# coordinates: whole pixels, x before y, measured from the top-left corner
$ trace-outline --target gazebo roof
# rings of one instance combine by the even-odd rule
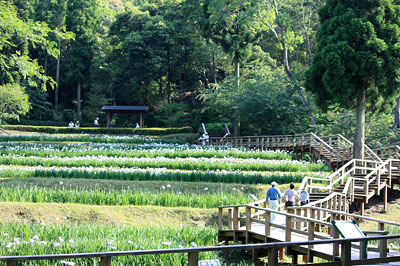
[[[149,110],[149,106],[124,106],[115,105],[111,106],[103,106],[101,109],[102,111],[114,113],[139,113],[146,112]]]

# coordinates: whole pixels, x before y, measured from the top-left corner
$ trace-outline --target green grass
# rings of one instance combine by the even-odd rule
[[[255,173],[249,173],[237,171],[171,171],[160,169],[130,169],[86,168],[50,168],[36,167],[32,168],[18,167],[12,167],[6,166],[1,168],[0,177],[7,177],[24,178],[29,177],[42,178],[89,179],[112,180],[147,181],[193,182],[208,182],[230,184],[269,184],[273,181],[283,184],[292,182],[296,182],[300,183],[306,175],[310,175],[312,173],[291,173],[283,172]],[[321,173],[313,173],[318,177]]]
[[[0,251],[2,256],[13,255],[25,255],[67,253],[102,252],[121,250],[132,250],[189,247],[194,246],[203,246],[214,245],[217,241],[215,228],[203,228],[186,226],[181,228],[174,228],[162,226],[156,227],[139,228],[130,226],[121,227],[115,226],[103,226],[83,224],[81,225],[61,225],[55,226],[51,225],[29,224],[15,223],[7,224],[0,224],[0,229],[3,233],[0,237],[0,241],[5,244],[0,246]],[[173,254],[168,255],[119,257],[113,258],[113,265],[185,265],[187,262],[187,254]],[[72,261],[78,265],[99,265],[99,259],[81,259]],[[214,258],[216,254],[208,253],[200,253],[200,259]],[[30,265],[54,265],[54,262],[34,262]]]
[[[244,162],[236,161],[231,162],[214,160],[195,160],[195,158],[191,160],[179,160],[156,158],[145,160],[138,158],[139,160],[126,158],[100,157],[74,157],[67,160],[63,158],[52,157],[48,158],[34,157],[8,157],[4,156],[0,158],[0,164],[5,165],[35,166],[40,165],[44,167],[58,166],[59,167],[110,167],[133,168],[140,168],[144,169],[151,168],[161,168],[187,170],[219,170],[266,171],[299,172],[311,172],[330,171],[326,165],[321,163],[317,164],[303,163],[278,162],[268,163],[264,161],[248,161]]]

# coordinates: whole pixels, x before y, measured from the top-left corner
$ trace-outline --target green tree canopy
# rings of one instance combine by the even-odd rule
[[[325,107],[332,103],[337,102],[340,106],[348,108],[356,107],[357,121],[354,152],[354,158],[364,158],[364,141],[365,135],[364,130],[366,106],[377,107],[385,102],[391,101],[393,96],[397,96],[399,89],[400,49],[400,8],[399,1],[363,0],[356,1],[348,0],[329,0],[319,11],[321,26],[317,34],[318,49],[313,59],[312,67],[306,74],[306,88],[315,93],[320,106]]]
[[[0,29],[1,33],[0,38],[0,82],[7,83],[19,82],[24,80],[28,81],[30,86],[37,86],[38,79],[42,81],[42,88],[45,89],[47,83],[54,87],[54,80],[45,75],[43,67],[39,65],[38,61],[30,57],[28,48],[32,47],[33,49],[40,48],[44,50],[48,54],[55,57],[59,54],[56,42],[50,41],[50,35],[55,35],[62,39],[68,38],[72,38],[72,35],[66,33],[61,30],[51,30],[46,23],[40,22],[34,22],[30,20],[25,21],[19,18],[16,8],[8,1],[0,1]]]
[[[12,118],[19,119],[19,115],[26,114],[29,110],[31,106],[29,101],[29,97],[25,91],[25,89],[18,84],[8,84],[6,85],[0,86],[0,124],[3,118]]]

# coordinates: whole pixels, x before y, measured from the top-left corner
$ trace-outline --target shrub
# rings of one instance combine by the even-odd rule
[[[40,126],[18,125],[2,125],[1,127],[6,130],[14,130],[32,132],[36,132],[52,134],[61,134],[65,133],[70,134],[76,133],[97,134],[107,134],[126,135],[130,134],[141,135],[163,135],[176,134],[181,133],[188,132],[189,129],[177,128],[111,128],[81,127],[79,128],[71,127]]]

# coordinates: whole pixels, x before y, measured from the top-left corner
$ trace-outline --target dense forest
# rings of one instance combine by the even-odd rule
[[[104,123],[106,115],[99,110],[104,105],[148,105],[151,111],[146,117],[146,126],[191,126],[196,130],[203,121],[212,129],[218,129],[225,122],[238,134],[291,134],[313,131],[323,134],[340,133],[351,137],[355,131],[356,119],[354,104],[342,104],[332,96],[321,97],[312,85],[306,86],[306,71],[311,68],[321,40],[317,33],[323,21],[323,0],[136,0],[12,0],[0,2],[0,29],[5,33],[0,39],[0,78],[2,84],[16,83],[29,95],[28,112],[16,120],[17,116],[4,117],[3,123],[66,125],[71,120],[80,120],[82,125],[90,125],[97,116]],[[396,140],[395,107],[397,94],[387,99],[377,97],[373,104],[367,104],[366,130],[367,140],[374,146]],[[131,115],[116,115],[114,123],[117,127],[134,126],[139,118]]]

